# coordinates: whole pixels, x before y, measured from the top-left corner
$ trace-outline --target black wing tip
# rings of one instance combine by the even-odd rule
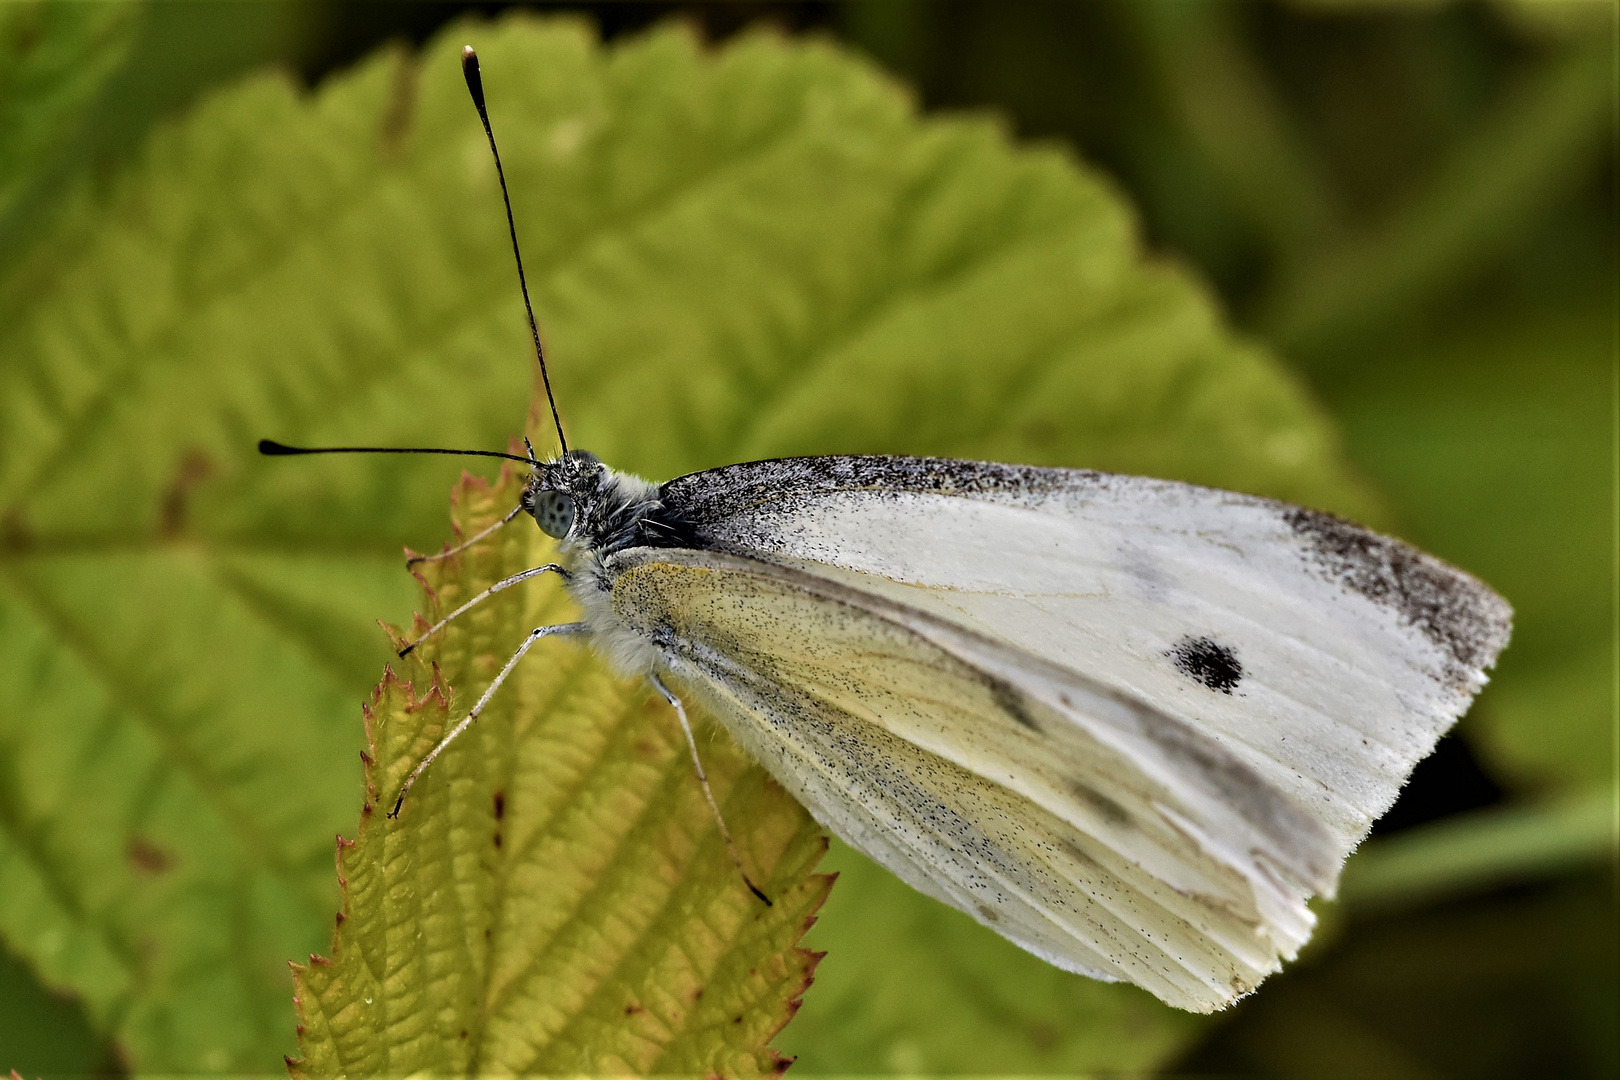
[[[1346,589],[1393,610],[1450,657],[1450,678],[1454,683],[1472,685],[1493,665],[1511,634],[1512,608],[1496,591],[1466,572],[1413,547],[1326,512],[1284,505],[1281,517],[1307,545],[1311,556],[1325,573]]]

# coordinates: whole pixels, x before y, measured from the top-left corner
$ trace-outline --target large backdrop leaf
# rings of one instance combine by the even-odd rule
[[[83,198],[81,216],[33,255],[27,288],[7,284],[0,338],[0,779],[0,935],[48,984],[73,994],[141,1070],[264,1070],[294,1048],[289,960],[327,949],[338,898],[331,837],[355,831],[361,796],[362,705],[391,653],[374,620],[404,621],[416,594],[396,552],[445,540],[445,494],[457,468],[429,458],[260,460],[254,440],[501,447],[525,426],[535,379],[491,163],[459,77],[456,49],[477,45],[570,439],[618,466],[660,478],[748,457],[830,451],[930,453],[1100,467],[1219,484],[1378,519],[1377,507],[1344,467],[1325,419],[1269,355],[1231,335],[1203,290],[1172,264],[1142,255],[1130,215],[1110,187],[1057,149],[1016,149],[988,119],[919,120],[902,90],[834,47],[753,35],[714,53],[673,29],[605,50],[577,23],[517,21],[458,29],[415,55],[386,51],[308,95],[273,74],[221,91],[157,133],[123,174]],[[810,941],[830,954],[782,1042],[808,1069],[1141,1067],[1170,1053],[1191,1024],[1131,988],[1104,986],[1054,971],[835,847],[829,863],[848,869]]]
[[[827,846],[809,815],[730,740],[703,739],[705,772],[725,816],[735,823],[741,857],[771,902],[757,900],[729,860],[673,711],[640,680],[622,680],[576,642],[541,641],[461,737],[425,772],[394,821],[383,819],[407,775],[491,680],[530,628],[574,620],[579,614],[553,578],[496,594],[438,634],[419,619],[403,681],[390,671],[368,707],[364,802],[357,837],[338,844],[342,907],[331,953],[295,970],[301,1056],[294,1076],[678,1073],[735,1077],[774,1075],[786,1062],[768,1043],[794,1012],[817,958],[796,946],[831,881],[810,871]],[[454,610],[504,578],[555,559],[556,543],[533,528],[508,529],[460,554],[420,564],[435,617]],[[471,477],[458,487],[454,514],[461,535],[474,536],[500,521],[518,499],[524,477],[507,467],[495,487]],[[471,690],[447,701],[447,687]]]

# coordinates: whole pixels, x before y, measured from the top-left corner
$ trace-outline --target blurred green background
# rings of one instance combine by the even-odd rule
[[[1165,1068],[1168,1075],[1305,1076],[1620,1076],[1620,966],[1614,841],[1616,666],[1616,7],[1602,2],[926,2],[882,0],[868,3],[544,5],[588,14],[610,40],[678,15],[720,41],[757,22],[841,39],[907,81],[928,110],[993,110],[1022,138],[1063,142],[1109,175],[1139,214],[1152,250],[1197,267],[1241,330],[1273,346],[1340,425],[1349,457],[1387,500],[1388,528],[1491,582],[1518,610],[1514,640],[1485,695],[1414,779],[1346,879],[1345,894],[1304,959],[1204,1030]],[[64,57],[32,54],[27,19],[11,21],[0,68],[0,301],[22,303],[32,244],[67,213],[57,197],[75,176],[115,173],[153,126],[216,86],[264,64],[288,66],[311,86],[387,41],[421,42],[468,7],[436,3],[137,3],[98,6],[107,44]],[[49,993],[11,952],[0,951],[0,1066],[53,1077],[123,1069],[74,1002]],[[82,80],[50,116],[21,111],[27,79]]]

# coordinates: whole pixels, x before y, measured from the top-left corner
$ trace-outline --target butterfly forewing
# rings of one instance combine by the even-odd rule
[[[708,546],[855,574],[852,583],[1094,680],[1209,733],[1333,830],[1341,862],[1393,800],[1414,765],[1467,706],[1508,636],[1510,611],[1500,597],[1468,575],[1405,546],[1325,515],[1253,497],[1169,482],[1082,471],[909,458],[847,457],[757,462],[694,475],[666,484],[667,497],[694,517]]]

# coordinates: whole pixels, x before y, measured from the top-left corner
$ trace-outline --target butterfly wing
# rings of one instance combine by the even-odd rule
[[[747,463],[681,478],[664,485],[663,498],[687,520],[692,545],[796,566],[920,611],[1097,683],[1204,733],[1326,825],[1333,838],[1328,878],[1297,882],[1331,896],[1340,864],[1393,801],[1416,763],[1466,708],[1508,637],[1512,611],[1498,595],[1466,574],[1404,545],[1327,515],[1263,499],[1170,482],[1086,471],[896,457],[822,457]]]
[[[624,630],[656,645],[670,669],[824,824],[920,890],[962,909],[1032,952],[1068,970],[1136,983],[1181,1008],[1209,1012],[1250,990],[1305,941],[1313,920],[1303,901],[1335,871],[1334,839],[1320,821],[1197,728],[1067,669],[923,611],[805,570],[717,552],[640,548],[610,558],[613,610]]]

